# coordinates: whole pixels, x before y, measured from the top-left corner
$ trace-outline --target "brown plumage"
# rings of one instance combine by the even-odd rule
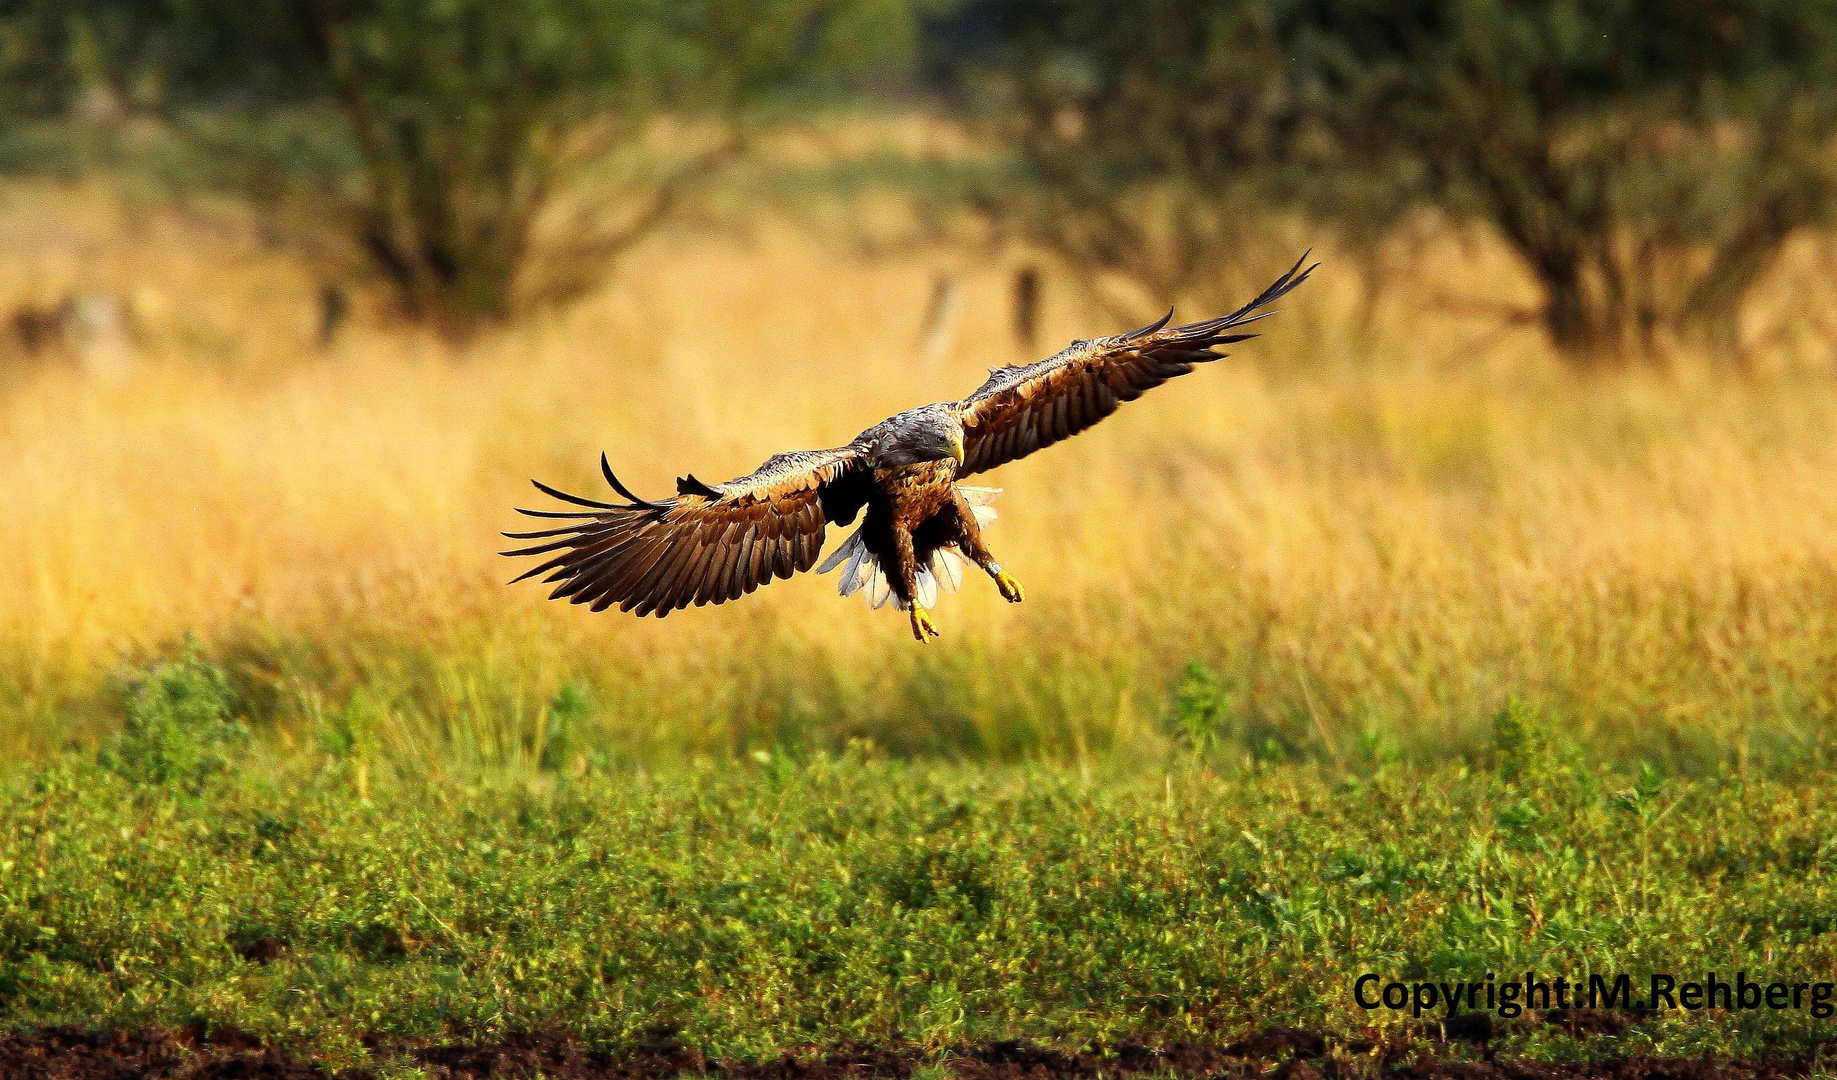
[[[911,409],[868,429],[842,448],[776,454],[752,474],[712,486],[690,476],[678,479],[676,497],[654,502],[637,498],[620,483],[602,454],[602,474],[626,504],[585,500],[535,481],[537,488],[582,510],[518,512],[570,522],[556,528],[504,535],[538,542],[505,555],[549,557],[515,580],[546,574],[554,599],[662,616],[682,607],[733,600],[771,581],[815,567],[828,524],[848,525],[865,510],[863,524],[822,566],[820,573],[841,566],[843,595],[865,589],[876,608],[890,598],[910,613],[914,634],[921,641],[937,633],[927,613],[939,585],[960,583],[962,558],[975,562],[993,577],[1005,598],[1019,602],[1023,590],[995,561],[982,541],[980,525],[991,517],[994,490],[959,486],[956,480],[1005,464],[1083,431],[1145,391],[1223,355],[1211,350],[1254,336],[1234,330],[1268,315],[1262,309],[1300,284],[1313,270],[1299,262],[1253,301],[1222,318],[1167,329],[1171,316],[1125,335],[1082,341],[1038,363],[998,369],[968,398]]]

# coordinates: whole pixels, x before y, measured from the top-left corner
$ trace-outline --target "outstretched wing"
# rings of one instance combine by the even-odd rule
[[[863,466],[863,446],[860,440],[843,448],[776,454],[750,475],[711,487],[690,476],[677,480],[678,496],[655,503],[635,497],[614,476],[604,455],[600,461],[607,483],[630,503],[605,503],[570,495],[535,481],[536,488],[587,511],[518,511],[532,517],[580,519],[559,528],[504,535],[543,543],[501,553],[511,556],[555,555],[517,578],[517,582],[546,572],[545,583],[558,583],[550,596],[602,610],[616,602],[625,611],[662,616],[681,607],[734,600],[777,577],[788,578],[815,565],[828,521],[848,524],[866,501],[871,475]]]
[[[1255,336],[1231,331],[1272,313],[1260,310],[1305,281],[1314,268],[1301,269],[1305,256],[1248,305],[1221,318],[1165,329],[1172,313],[1155,323],[1120,336],[1078,342],[1053,357],[1031,364],[1000,369],[955,408],[965,428],[965,456],[960,476],[989,470],[1084,431],[1142,393],[1201,364],[1223,357],[1211,349]]]

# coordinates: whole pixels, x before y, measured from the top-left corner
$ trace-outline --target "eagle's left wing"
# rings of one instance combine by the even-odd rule
[[[678,496],[655,502],[640,499],[624,488],[602,454],[601,467],[608,484],[630,503],[605,503],[570,495],[534,480],[537,488],[587,511],[518,511],[533,517],[581,519],[558,528],[504,535],[544,542],[501,554],[515,556],[558,553],[514,580],[546,573],[545,583],[558,583],[550,596],[601,610],[617,602],[622,610],[661,616],[690,604],[722,603],[750,592],[772,580],[810,569],[818,558],[828,522],[849,523],[866,501],[869,477],[864,467],[864,445],[860,439],[846,447],[775,455],[753,473],[712,487],[691,476],[677,480]]]
[[[959,475],[986,471],[1084,431],[1115,411],[1121,402],[1132,400],[1168,379],[1191,372],[1193,365],[1222,358],[1211,349],[1255,336],[1230,331],[1271,314],[1260,310],[1303,282],[1315,267],[1301,269],[1305,256],[1248,305],[1221,318],[1165,329],[1172,313],[1156,323],[1120,336],[1077,342],[1055,356],[1033,364],[997,369],[980,388],[955,406],[965,430],[965,457]]]

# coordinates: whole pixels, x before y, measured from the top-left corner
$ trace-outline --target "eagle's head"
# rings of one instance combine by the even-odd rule
[[[964,427],[946,406],[934,405],[900,414],[888,422],[886,431],[873,447],[873,463],[876,468],[904,466],[934,461],[951,460],[961,464],[964,459]]]

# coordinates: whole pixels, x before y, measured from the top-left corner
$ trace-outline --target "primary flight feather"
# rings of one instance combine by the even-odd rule
[[[717,485],[680,477],[675,498],[649,502],[625,489],[602,454],[601,467],[609,486],[628,502],[612,504],[571,495],[535,481],[540,490],[581,510],[519,510],[520,514],[569,522],[553,528],[504,535],[537,543],[502,554],[549,557],[514,580],[541,575],[556,586],[550,598],[662,616],[682,607],[733,600],[767,583],[815,567],[829,523],[847,526],[866,511],[861,525],[818,571],[841,569],[840,592],[866,591],[875,608],[890,599],[909,614],[913,633],[921,643],[938,632],[928,613],[940,588],[960,585],[964,558],[984,569],[1011,603],[1023,600],[1023,588],[996,561],[981,538],[997,489],[961,486],[956,481],[1012,461],[1083,431],[1143,392],[1223,356],[1211,350],[1255,335],[1232,332],[1271,313],[1264,309],[1308,278],[1304,258],[1240,310],[1216,319],[1169,328],[1171,316],[1127,334],[1079,342],[1038,363],[998,369],[969,397],[908,410],[867,429],[844,447],[773,455],[753,473]]]

